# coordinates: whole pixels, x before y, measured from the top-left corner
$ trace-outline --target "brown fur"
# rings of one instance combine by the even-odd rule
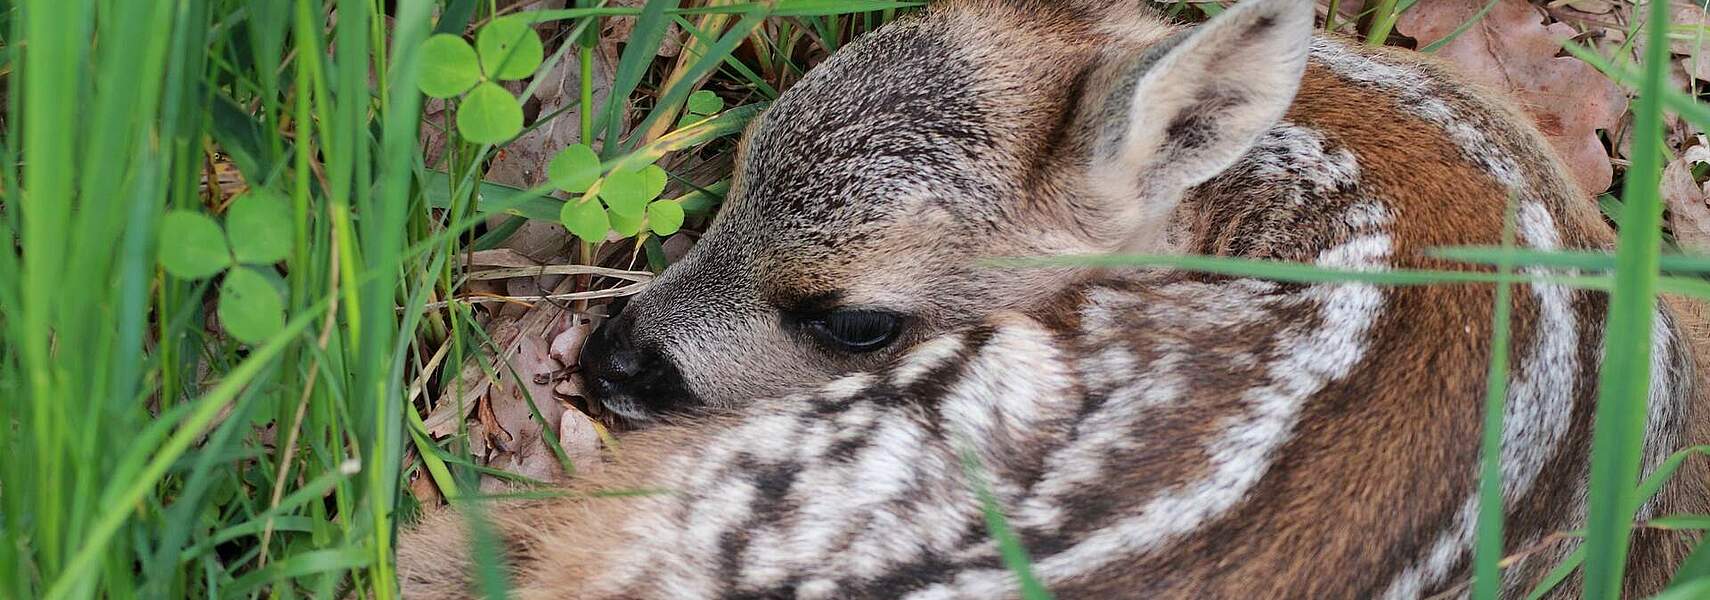
[[[606,573],[634,559],[635,526],[652,510],[692,515],[758,468],[702,455],[758,420],[824,406],[828,415],[866,401],[935,427],[957,377],[968,377],[985,338],[1015,328],[1048,330],[1063,363],[1084,367],[1112,348],[1145,366],[1176,357],[1192,375],[1190,409],[1160,407],[1131,433],[1138,441],[1073,510],[1089,515],[1051,532],[1019,528],[1035,558],[1048,557],[1103,524],[1098,513],[1205,477],[1227,415],[1241,415],[1243,392],[1265,381],[1264,361],[1281,360],[1278,330],[1313,325],[1318,309],[1305,286],[1281,285],[1252,290],[1229,278],[1179,273],[1129,274],[1086,269],[1050,269],[997,275],[963,266],[975,257],[1098,252],[1133,247],[1145,226],[1168,232],[1172,248],[1190,253],[1310,262],[1383,232],[1388,267],[1465,270],[1470,267],[1425,255],[1431,247],[1500,244],[1506,207],[1519,204],[1541,212],[1561,249],[1609,249],[1613,235],[1519,111],[1419,55],[1324,42],[1281,123],[1234,167],[1184,192],[1168,223],[1132,223],[1129,207],[1084,175],[1109,133],[1100,117],[1134,61],[1175,33],[1154,18],[1092,2],[1053,7],[1037,2],[967,0],[937,4],[930,16],[894,28],[935,28],[925,38],[950,55],[937,72],[894,68],[934,93],[960,98],[893,143],[941,136],[950,155],[921,158],[956,165],[954,177],[933,184],[956,201],[877,193],[858,202],[796,194],[844,157],[808,142],[835,137],[789,117],[814,114],[783,101],[747,140],[729,206],[695,254],[626,310],[642,338],[676,326],[672,360],[716,414],[626,437],[624,462],[574,490],[672,488],[652,499],[593,498],[496,506],[488,512],[508,549],[522,597],[663,597],[680,591],[640,583],[615,591]],[[1370,597],[1428,560],[1474,490],[1493,297],[1491,285],[1449,284],[1385,289],[1363,358],[1306,400],[1293,431],[1251,490],[1225,513],[1097,577],[1050,582],[1062,597]],[[1605,296],[1571,291],[1564,310],[1578,325],[1568,406],[1562,441],[1547,453],[1534,485],[1508,504],[1506,551],[1527,554],[1505,572],[1504,595],[1526,593],[1572,546],[1542,541],[1581,522]],[[772,307],[826,294],[869,304],[907,300],[916,325],[894,349],[858,358],[818,357],[775,328]],[[1700,306],[1668,298],[1663,319],[1685,379],[1665,382],[1680,405],[1650,432],[1664,451],[1710,441],[1710,381],[1698,364],[1710,349],[1710,331]],[[400,543],[400,574],[411,598],[464,597],[468,564],[460,519],[442,510]],[[1050,420],[1034,428],[998,434],[983,449],[996,479],[1022,487],[1002,499],[1021,503],[1046,468],[1043,458],[1077,432]],[[847,398],[821,388],[837,376],[865,372],[885,381],[948,332],[974,339],[923,383],[901,391],[875,385]],[[1646,529],[1635,534],[1627,590],[1633,597],[1658,591],[1696,538]],[[1541,286],[1515,285],[1511,366],[1542,365],[1553,331]],[[1710,470],[1689,460],[1649,509],[1652,515],[1710,512]],[[1420,595],[1457,590],[1471,569],[1463,552],[1441,577],[1420,578]],[[698,488],[680,470],[698,461],[736,474]],[[1359,60],[1399,71],[1418,81],[1362,80]],[[834,185],[853,196],[880,184],[856,174]],[[690,570],[708,556],[640,556]],[[840,78],[876,77],[856,62],[827,67]],[[1097,385],[1086,375],[1064,384],[1077,399]],[[1241,320],[1243,297],[1263,305],[1262,319]],[[1483,138],[1451,136],[1443,119],[1453,118]],[[1366,204],[1381,208],[1386,226],[1358,216]],[[763,521],[755,530],[730,533],[745,540],[783,525]],[[1098,311],[1112,314],[1123,328],[1097,329]],[[712,582],[724,595],[739,595],[735,582]],[[826,109],[836,124],[862,115]],[[691,351],[719,357],[720,365],[680,354]],[[1301,150],[1292,130],[1323,148]],[[1338,160],[1358,164],[1358,174],[1337,172]],[[1572,580],[1557,595],[1577,593]]]

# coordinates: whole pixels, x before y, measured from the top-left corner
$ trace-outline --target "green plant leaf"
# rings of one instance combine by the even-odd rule
[[[557,222],[564,201],[544,195],[551,190],[535,189],[527,190],[482,180],[478,184],[475,210],[481,214],[522,216],[532,220]],[[452,204],[451,178],[446,172],[431,170],[426,171],[422,179],[422,189],[430,206],[437,208],[449,208]]]
[[[600,189],[600,195],[612,212],[639,220],[644,213],[648,202],[657,197],[657,192],[652,192],[652,183],[649,176],[642,172],[620,170],[608,174]]]
[[[422,69],[418,85],[421,91],[428,96],[442,99],[456,97],[480,82],[481,72],[475,51],[463,38],[449,34],[437,34],[424,41],[420,51]]]
[[[633,237],[639,234],[642,228],[643,220],[640,216],[629,216],[614,210],[609,213],[611,229],[620,235],[626,237]]]
[[[649,228],[656,234],[662,236],[668,236],[680,230],[684,221],[684,211],[680,203],[672,200],[660,200],[649,205],[647,210],[648,214]]]
[[[1679,515],[1671,515],[1653,519],[1646,523],[1648,526],[1665,529],[1688,530],[1710,530],[1710,516],[1694,514],[1683,514]]]
[[[646,182],[646,187],[644,188],[650,199],[659,197],[664,191],[667,185],[668,179],[668,175],[664,169],[655,165],[650,165],[640,171]]]
[[[580,193],[588,190],[601,174],[601,162],[596,152],[587,144],[577,144],[565,148],[549,162],[548,171],[549,178],[554,186],[567,192]]]
[[[696,147],[718,138],[740,133],[753,118],[767,108],[768,103],[758,103],[736,107],[714,117],[696,122],[692,128],[672,132],[631,152],[614,159],[613,169],[640,169],[657,161],[666,154]]]
[[[692,114],[706,116],[714,114],[722,110],[725,105],[724,100],[715,93],[709,90],[698,90],[690,95],[687,100],[687,111]]]
[[[566,202],[561,210],[560,219],[563,225],[573,234],[585,241],[596,244],[604,241],[607,232],[611,230],[611,222],[606,211],[597,198],[590,196],[580,201],[574,200]]]
[[[496,19],[484,26],[477,34],[477,44],[481,69],[491,80],[512,80],[529,77],[544,59],[544,51],[542,42],[527,20],[515,16]]]
[[[269,264],[284,260],[291,250],[292,218],[288,200],[280,193],[264,188],[258,188],[245,193],[234,200],[226,215],[226,226],[231,249],[238,262],[246,264]]]
[[[459,131],[468,141],[483,144],[496,144],[510,139],[521,131],[523,123],[522,110],[516,99],[504,88],[492,82],[482,82],[471,91],[457,111],[457,123]]]
[[[175,210],[163,217],[160,230],[160,245],[158,257],[165,270],[175,276],[186,279],[199,279],[214,275],[232,264],[232,259],[220,226],[204,214],[185,210]]]
[[[266,277],[248,268],[235,268],[228,273],[221,286],[217,311],[221,324],[232,337],[248,344],[260,344],[284,328],[283,302],[279,292]]]

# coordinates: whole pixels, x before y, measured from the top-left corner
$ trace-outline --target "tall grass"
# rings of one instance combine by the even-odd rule
[[[1659,191],[1663,143],[1661,90],[1667,86],[1669,3],[1652,1],[1647,19],[1648,39],[1635,114],[1634,157],[1625,178],[1615,274],[1606,329],[1606,350],[1600,377],[1591,463],[1588,533],[1586,539],[1585,593],[1588,598],[1619,598],[1633,516],[1639,505],[1635,494],[1645,433],[1651,370],[1651,336],[1656,304],[1662,212]]]
[[[507,190],[480,183],[497,148],[452,140],[445,163],[425,164],[420,148],[419,44],[432,32],[464,33],[507,8],[485,0],[29,0],[0,7],[6,124],[0,143],[0,274],[0,598],[396,596],[391,541],[415,504],[401,484],[419,468],[448,496],[471,495],[477,470],[459,451],[460,439],[433,440],[421,430],[420,405],[454,377],[463,357],[481,353],[485,343],[466,305],[454,301],[460,261],[488,214],[558,214],[546,190]],[[583,94],[581,131],[602,133],[611,162],[693,149],[734,133],[755,110],[740,107],[684,133],[670,126],[684,98],[716,74],[726,82],[720,91],[751,103],[774,95],[785,82],[735,70],[731,52],[765,21],[818,28],[838,40],[863,30],[835,14],[874,20],[897,2],[708,2],[700,9],[654,0],[638,10],[585,1],[537,20],[561,22],[576,40],[554,58],[578,61],[584,85],[591,82],[591,44],[605,19],[642,14],[619,69],[624,90],[606,107]],[[272,338],[247,345],[227,336],[214,307],[221,279],[183,280],[157,266],[157,249],[184,241],[160,236],[162,216],[175,209],[223,218],[233,198],[227,168],[235,168],[242,188],[277,191],[289,204],[289,254],[281,262],[252,268],[278,288],[287,324]],[[689,58],[663,70],[651,50],[671,23],[696,25]],[[769,56],[769,73],[800,73],[799,58],[786,51]],[[810,44],[801,35],[760,41],[774,50]],[[620,109],[632,90],[648,109],[637,114]],[[717,196],[695,196],[703,213]]]

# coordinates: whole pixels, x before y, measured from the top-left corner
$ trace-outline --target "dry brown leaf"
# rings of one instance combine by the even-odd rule
[[[551,381],[542,382],[536,377],[543,374],[549,377],[562,368],[549,355],[545,335],[525,334],[518,337],[515,352],[501,372],[488,399],[496,427],[502,429],[503,436],[493,434],[488,459],[489,466],[543,481],[557,481],[565,476],[543,433],[547,429],[558,430],[564,409],[553,397]],[[543,420],[536,420],[529,404],[531,400]]]
[[[1672,53],[1679,55],[1690,55],[1710,47],[1710,14],[1702,5],[1692,0],[1675,0],[1670,4],[1671,32],[1670,48]]]
[[[1680,57],[1680,66],[1698,80],[1710,80],[1710,13],[1703,6],[1677,0],[1671,7],[1672,18],[1671,25],[1671,51]]]
[[[461,399],[441,399],[425,420],[425,427],[432,436],[441,437],[457,432],[459,423],[486,397],[493,381],[487,375],[478,357],[471,356],[465,363],[457,378],[463,391]],[[497,343],[503,344],[515,338],[517,331],[516,321],[512,319],[498,319],[487,325],[488,336]],[[453,393],[458,388],[447,388],[446,393]]]
[[[1549,7],[1565,7],[1589,14],[1608,14],[1614,10],[1617,3],[1612,0],[1556,0],[1549,3]]]
[[[1692,174],[1692,160],[1685,155],[1666,166],[1662,176],[1661,193],[1670,213],[1670,225],[1677,243],[1682,249],[1699,254],[1710,254],[1710,187],[1695,180]]]
[[[678,233],[666,239],[661,245],[668,263],[674,264],[685,256],[692,247],[695,241],[686,233]]]
[[[601,440],[592,419],[578,411],[566,410],[562,418],[558,434],[561,445],[579,475],[584,476],[596,474],[603,468],[600,452]]]
[[[1608,189],[1614,170],[1596,130],[1614,128],[1627,106],[1625,93],[1592,67],[1576,58],[1559,56],[1563,41],[1575,35],[1573,27],[1559,22],[1545,26],[1544,15],[1524,0],[1501,0],[1478,23],[1440,49],[1436,55],[1458,65],[1461,71],[1476,81],[1508,92],[1527,110],[1575,176],[1581,189],[1589,198]],[[1436,0],[1417,4],[1397,21],[1397,30],[1427,45],[1444,38],[1473,17],[1485,4],[1484,0]]]
[[[476,415],[468,423],[472,453],[491,467],[547,482],[561,481],[566,475],[544,432],[552,431],[562,436],[559,443],[575,466],[599,463],[599,438],[585,415],[567,408],[558,396],[579,394],[580,389],[566,389],[568,365],[573,364],[582,343],[595,326],[592,317],[569,313],[567,307],[540,301],[515,318],[501,316],[488,326],[498,358],[489,358],[495,372],[492,377],[473,360],[462,370],[463,385],[471,391],[463,397],[465,410],[473,408]],[[453,432],[466,415],[452,403],[442,403],[428,418],[430,432],[441,436]],[[501,252],[482,255],[484,262],[517,263],[518,256]],[[483,490],[500,491],[509,484],[489,476],[482,481]],[[564,278],[552,291],[562,294],[576,285],[572,278]],[[507,283],[529,278],[517,277]]]
[[[466,254],[464,264],[469,267],[522,268],[540,266],[540,262],[511,248],[497,248],[495,249],[478,251]]]
[[[1664,145],[1669,148],[1681,148],[1688,142],[1695,133],[1690,122],[1673,113],[1665,113],[1663,117],[1664,135]],[[1616,129],[1617,133],[1616,157],[1622,159],[1621,165],[1625,165],[1632,155],[1634,115],[1630,112],[1622,116],[1620,125]]]
[[[486,176],[488,180],[516,187],[529,188],[546,181],[546,167],[552,157],[565,147],[580,142],[579,63],[574,53],[567,53],[550,71],[537,76],[536,90],[527,102],[537,119],[547,119],[544,123],[505,144],[499,151]],[[603,106],[609,94],[615,72],[615,58],[597,50],[594,54],[594,106]]]
[[[1674,0],[1671,6],[1671,38],[1670,49],[1682,70],[1701,80],[1710,80],[1710,13],[1697,3],[1703,0]],[[1629,25],[1634,21],[1633,10],[1644,8],[1642,4],[1638,6],[1626,5],[1615,10],[1616,17],[1613,23],[1585,23],[1589,25],[1599,25],[1605,39],[1598,45],[1605,55],[1612,56],[1623,50],[1629,51],[1630,60],[1637,61],[1643,58],[1646,36],[1642,28],[1628,44]]]
[[[636,18],[631,16],[621,16],[605,19],[606,28],[602,35],[602,41],[608,41],[613,44],[625,42],[629,39],[634,28]],[[673,21],[669,23],[656,55],[666,57],[676,57],[682,50],[685,34],[677,22]],[[615,0],[612,5],[630,8],[642,8],[647,0]]]
[[[543,428],[558,428],[562,406],[553,399],[551,381],[541,382],[536,378],[544,374],[548,379],[563,368],[549,354],[548,341],[553,331],[561,327],[563,311],[552,303],[538,303],[516,322],[515,332],[509,339],[494,337],[501,359],[495,363],[496,375],[486,400],[493,413],[494,423],[481,425],[502,429],[506,437],[496,437],[487,454],[490,466],[549,481],[561,476],[556,461],[541,434]],[[528,403],[531,399],[545,421],[536,421]],[[564,282],[560,291],[568,291],[569,282]]]
[[[1710,163],[1710,138],[1703,134],[1697,134],[1694,138],[1695,145],[1685,150],[1682,156],[1684,159],[1693,163]]]
[[[577,315],[573,323],[569,324],[559,334],[554,337],[550,347],[550,355],[561,364],[568,367],[577,364],[577,358],[587,338],[594,329],[593,320],[586,315]]]

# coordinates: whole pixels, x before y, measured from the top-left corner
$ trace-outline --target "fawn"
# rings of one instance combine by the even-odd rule
[[[1045,586],[1064,598],[1415,598],[1460,590],[1469,578],[1493,285],[1388,287],[1360,283],[1290,284],[1183,272],[989,268],[982,258],[1127,252],[1205,254],[1295,261],[1342,269],[1467,268],[1425,255],[1434,246],[1499,244],[1511,201],[1519,244],[1534,249],[1610,249],[1613,234],[1527,120],[1498,96],[1477,90],[1426,57],[1314,35],[1310,0],[1248,0],[1189,30],[1127,0],[946,0],[855,41],[817,67],[758,118],[745,135],[734,183],[722,212],[696,247],[603,326],[583,351],[584,374],[605,407],[650,427],[626,438],[622,462],[577,489],[655,489],[642,497],[563,499],[488,508],[522,597],[645,598],[989,598],[1018,596],[1020,583],[988,530],[986,488]],[[1583,525],[1588,453],[1606,297],[1542,280],[1515,288],[1512,366],[1501,456],[1508,550],[1522,557],[1504,570],[1504,595],[1525,594],[1578,543],[1543,539]],[[1666,302],[1657,315],[1645,467],[1706,436],[1696,314]],[[412,598],[472,594],[460,518],[438,514],[400,540],[401,581]],[[1656,592],[1694,541],[1684,534],[1645,530],[1634,534],[1628,593]],[[1706,472],[1690,462],[1640,516],[1707,510]]]

